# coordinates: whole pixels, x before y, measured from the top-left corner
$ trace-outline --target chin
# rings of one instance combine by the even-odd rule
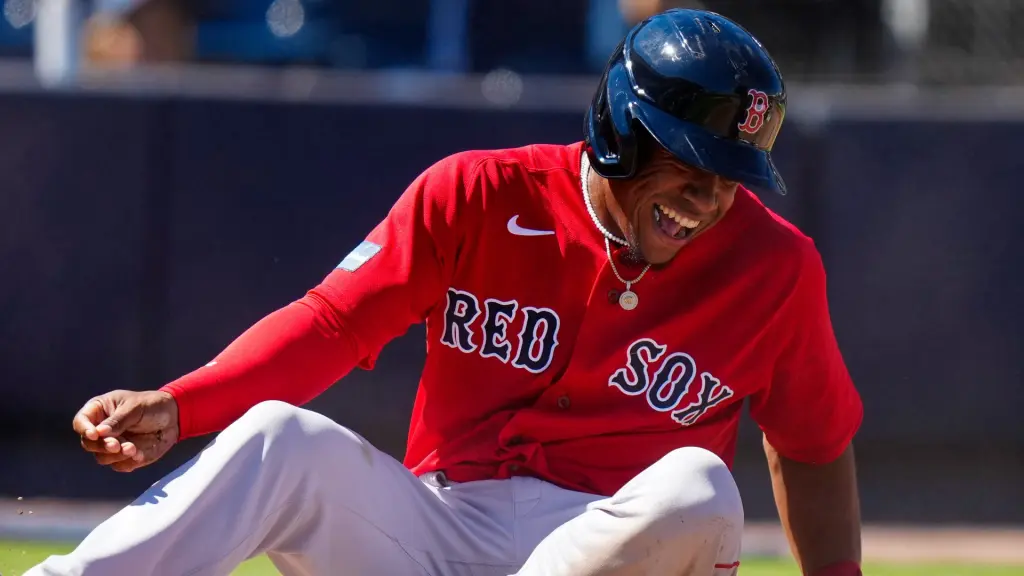
[[[654,249],[641,245],[639,252],[645,261],[653,266],[661,266],[670,263],[678,253],[678,250],[672,251],[661,249]]]

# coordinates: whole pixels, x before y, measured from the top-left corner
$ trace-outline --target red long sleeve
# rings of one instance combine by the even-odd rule
[[[416,323],[422,322],[444,297],[466,222],[475,221],[479,210],[468,206],[466,181],[476,173],[466,165],[480,164],[471,155],[451,156],[430,167],[409,186],[383,221],[315,288],[301,299],[266,316],[235,340],[214,361],[161,388],[178,401],[181,439],[222,430],[260,401],[281,400],[298,406],[310,401],[348,373],[354,366],[371,369],[382,347]]]
[[[359,361],[356,344],[346,333],[332,309],[314,290],[300,300],[269,314],[242,334],[209,364],[190,373],[160,388],[175,397],[179,407],[180,438],[184,439],[221,430],[262,400],[278,400],[301,405],[313,399],[350,371]]]

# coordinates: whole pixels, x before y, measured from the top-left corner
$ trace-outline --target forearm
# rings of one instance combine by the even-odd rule
[[[766,440],[765,449],[769,464],[775,497],[781,521],[794,555],[806,575],[845,576],[858,573],[855,569],[821,572],[824,568],[847,563],[852,568],[861,562],[860,508],[852,446],[833,462],[817,465],[796,462],[779,455]]]
[[[209,364],[190,373],[161,388],[176,398],[182,439],[221,430],[245,413],[251,407],[265,400],[279,400],[301,405],[315,398],[354,367],[359,359],[356,346],[323,300],[312,294],[264,317],[235,340]]]

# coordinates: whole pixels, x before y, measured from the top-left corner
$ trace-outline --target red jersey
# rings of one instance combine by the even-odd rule
[[[416,474],[442,469],[454,482],[532,475],[570,489],[608,495],[673,449],[685,446],[705,447],[732,465],[742,402],[749,398],[752,416],[781,455],[803,462],[828,462],[843,452],[861,423],[862,405],[838,349],[829,316],[822,262],[813,242],[741,187],[727,215],[685,247],[666,265],[651,268],[632,288],[640,302],[630,311],[617,303],[624,286],[611,269],[602,236],[587,211],[579,178],[583,143],[568,146],[538,145],[508,150],[459,152],[430,167],[410,185],[381,224],[308,296],[312,330],[329,331],[334,342],[302,361],[331,363],[328,354],[351,358],[322,371],[298,398],[308,400],[356,364],[371,369],[380,349],[414,323],[427,323],[427,355],[413,411],[405,464]],[[184,436],[204,427],[187,379],[167,387],[179,400]],[[621,276],[634,279],[642,268],[625,259],[622,247],[612,253]],[[231,400],[238,407],[272,397],[297,398],[278,390]],[[227,398],[227,385],[210,386],[203,403]],[[306,386],[293,378],[287,386]]]

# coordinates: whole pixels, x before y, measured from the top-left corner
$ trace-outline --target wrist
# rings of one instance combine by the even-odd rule
[[[161,396],[168,407],[177,436],[175,443],[179,442],[186,438],[185,433],[182,410],[182,390],[171,383],[160,387],[156,392]]]
[[[843,561],[820,568],[811,574],[811,576],[863,576],[859,563],[852,561]]]

